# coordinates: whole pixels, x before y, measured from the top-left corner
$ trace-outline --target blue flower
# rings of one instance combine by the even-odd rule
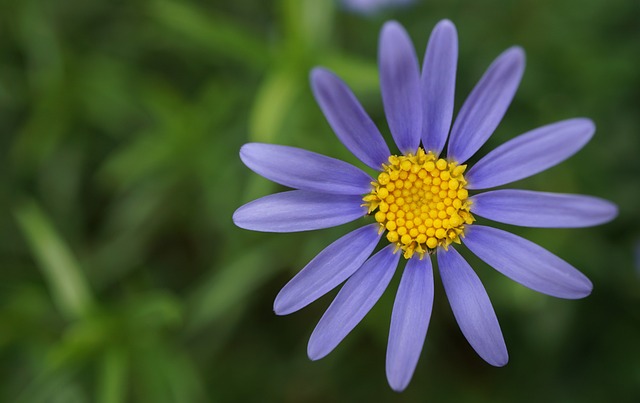
[[[265,232],[295,232],[331,227],[369,216],[376,221],[347,234],[324,249],[281,290],[274,303],[274,311],[281,316],[303,308],[347,280],[313,332],[308,345],[308,355],[313,361],[328,355],[364,317],[386,289],[402,256],[407,260],[393,307],[386,360],[386,372],[390,386],[398,392],[406,388],[413,374],[424,343],[432,309],[434,290],[431,256],[436,259],[447,297],[461,330],[475,351],[492,366],[503,366],[509,360],[502,333],[488,295],[475,272],[452,244],[462,244],[499,272],[533,290],[560,298],[577,299],[591,294],[592,282],[568,263],[538,245],[509,232],[475,223],[475,216],[518,226],[557,228],[587,227],[608,222],[617,215],[617,207],[608,201],[589,196],[502,189],[469,195],[469,191],[493,188],[539,173],[569,158],[588,142],[596,130],[592,121],[585,118],[570,119],[534,129],[495,148],[468,170],[465,162],[476,153],[496,129],[513,98],[525,69],[524,51],[517,46],[506,50],[493,62],[464,103],[451,128],[457,59],[457,33],[451,21],[443,20],[433,29],[421,73],[415,51],[406,31],[396,22],[385,23],[380,36],[379,62],[382,97],[388,124],[400,154],[392,155],[381,134],[347,86],[331,72],[318,67],[310,73],[314,96],[339,139],[361,162],[378,172],[376,178],[345,162],[293,147],[253,143],[242,146],[239,156],[250,169],[272,181],[296,189],[264,197],[240,207],[232,217],[238,227]],[[371,256],[384,233],[388,245]]]

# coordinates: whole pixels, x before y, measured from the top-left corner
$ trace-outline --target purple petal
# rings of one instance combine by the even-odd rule
[[[274,303],[274,311],[279,315],[286,315],[303,308],[333,289],[352,275],[365,261],[371,255],[381,236],[379,224],[370,224],[349,233],[334,242],[321,252],[310,262],[291,280],[284,286],[277,296]]]
[[[461,108],[452,129],[448,149],[448,156],[460,163],[464,163],[468,159],[482,146],[495,130],[504,115],[514,96],[523,74],[525,63],[524,51],[518,47],[512,47],[504,52],[493,62],[473,90]]]
[[[518,190],[496,190],[473,196],[471,210],[474,214],[496,221],[509,224],[531,227],[564,228],[585,227],[602,224],[612,220],[618,214],[616,205],[606,200],[590,196],[552,193]]]
[[[576,299],[585,297],[591,293],[592,284],[588,278],[568,263],[541,247],[530,241],[505,231],[475,224],[468,227],[465,234],[464,243],[474,254],[498,271],[515,281],[538,292],[561,298]]]
[[[311,84],[314,95],[328,122],[341,142],[359,159],[365,164],[374,169],[379,170],[382,164],[387,162],[390,152],[381,134],[375,125],[346,84],[330,71],[322,68],[314,68],[311,73]]]
[[[392,389],[399,392],[407,387],[413,375],[423,347],[431,315],[434,295],[433,273],[430,257],[421,260],[417,258],[408,260],[398,290],[393,308],[386,359],[386,372],[388,381]]]
[[[332,351],[351,331],[364,317],[378,300],[388,285],[394,273],[401,253],[393,254],[394,245],[389,245],[368,260],[364,264],[344,285],[315,328],[310,338],[307,351],[310,359],[315,360],[321,359]]]
[[[458,50],[458,42],[456,28],[450,20],[441,20],[433,30],[428,43],[421,77],[423,101],[423,116],[422,141],[426,151],[433,151],[437,156],[442,152],[450,129],[453,111]]]
[[[467,262],[452,246],[447,252],[440,248],[437,252],[440,275],[451,307],[459,327],[470,344],[481,357],[490,364],[496,366],[504,366],[508,361],[508,354],[499,324],[490,300],[479,278]]]
[[[547,169],[563,161],[576,153],[591,139],[595,131],[595,127],[591,119],[577,118],[558,122],[535,129],[519,136],[501,145],[489,153],[471,168],[466,176],[469,182],[468,189],[484,189],[498,186],[531,176]]]
[[[370,192],[372,178],[360,169],[342,161],[298,148],[276,145],[257,143],[249,143],[241,147],[240,157],[244,164],[258,174],[272,181],[292,188],[334,194],[361,195]]]
[[[419,146],[422,127],[422,107],[421,103],[419,66],[414,47],[407,33],[399,23],[392,21],[387,23],[383,26],[380,37],[378,60],[380,72],[380,78],[382,97],[387,121],[395,142],[402,153],[415,152]]]
[[[357,219],[366,215],[366,209],[361,206],[362,200],[361,196],[324,194],[300,190],[294,190],[266,196],[243,205],[234,212],[233,221],[239,227],[250,230],[266,232],[294,232],[312,230],[337,226]]]

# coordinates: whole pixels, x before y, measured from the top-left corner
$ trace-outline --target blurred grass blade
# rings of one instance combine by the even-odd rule
[[[333,71],[346,82],[347,82],[354,92],[357,93],[368,91],[379,91],[379,81],[378,70],[375,61],[362,59],[350,55],[335,53],[329,53],[325,55],[322,65]]]
[[[77,262],[66,244],[55,230],[47,217],[34,201],[27,201],[15,209],[15,216],[22,231],[30,246],[33,255],[37,261],[47,281],[54,299],[61,313],[69,319],[76,319],[84,316],[92,306],[92,298],[88,283]]]
[[[249,141],[264,142],[270,143],[274,141],[276,137],[281,131],[285,118],[290,111],[296,100],[303,85],[302,79],[293,71],[283,68],[274,71],[265,78],[258,92],[251,112],[249,124]]]
[[[220,320],[237,307],[246,305],[246,299],[268,280],[273,274],[278,265],[271,249],[271,242],[257,247],[253,247],[216,271],[194,292],[190,300],[191,316],[186,326],[186,333],[191,334],[200,330],[213,322]]]
[[[215,54],[242,62],[252,69],[263,69],[268,62],[269,58],[267,46],[249,32],[249,29],[235,24],[225,17],[214,15],[211,10],[203,10],[182,2],[163,0],[158,0],[151,3],[151,13],[159,23],[183,36],[198,46],[208,50]]]
[[[127,358],[125,352],[118,348],[114,347],[106,352],[102,360],[99,377],[98,403],[118,403],[126,401],[126,391],[128,375],[128,367]]]
[[[156,329],[168,326],[178,326],[182,321],[183,309],[181,300],[174,297],[169,293],[158,290],[137,299],[133,307],[128,310],[128,313],[137,326],[142,326]]]
[[[32,1],[22,2],[23,7],[16,16],[3,10],[2,15],[13,15],[11,24],[2,23],[3,29],[15,25],[18,43],[21,47],[24,60],[24,78],[32,96],[29,103],[29,114],[25,115],[25,122],[18,130],[15,143],[11,146],[12,162],[19,170],[31,173],[33,168],[40,166],[53,151],[66,134],[70,116],[69,101],[71,93],[65,71],[64,47],[58,34],[55,23],[49,16],[44,6]]]
[[[282,0],[281,5],[283,16],[283,24],[286,31],[285,36],[287,43],[289,52],[297,52],[325,47],[329,42],[333,26],[335,5],[333,1],[303,0]]]
[[[88,401],[83,393],[83,389],[77,377],[77,371],[58,371],[40,375],[32,382],[28,384],[18,396],[8,401],[15,403],[80,403]]]

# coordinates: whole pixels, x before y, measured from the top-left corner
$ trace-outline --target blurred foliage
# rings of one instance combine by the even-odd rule
[[[640,234],[640,113],[640,2],[627,0],[489,1],[416,2],[415,6],[358,16],[331,1],[295,0],[179,1],[175,0],[93,1],[4,0],[0,4],[0,295],[0,402],[39,402],[362,401],[408,401],[631,402],[640,401],[640,268],[634,258]],[[590,116],[599,128],[594,140],[578,155],[558,167],[517,184],[523,188],[593,194],[614,200],[622,208],[618,220],[602,227],[576,230],[512,229],[563,257],[586,273],[596,284],[593,295],[582,301],[561,301],[520,287],[470,256],[493,301],[512,357],[509,365],[498,370],[476,356],[459,331],[438,280],[429,335],[412,384],[400,397],[388,388],[383,369],[391,307],[399,275],[377,306],[335,352],[316,364],[306,359],[306,343],[330,296],[287,318],[276,317],[270,308],[279,288],[323,247],[355,225],[303,234],[260,234],[234,228],[230,214],[242,203],[280,189],[241,166],[237,153],[243,142],[258,141],[294,145],[355,162],[332,133],[312,98],[306,77],[315,64],[332,68],[350,85],[388,138],[377,81],[376,52],[380,24],[392,17],[406,25],[421,57],[431,29],[440,18],[450,18],[458,25],[460,42],[457,108],[491,60],[504,48],[517,43],[527,50],[528,64],[523,83],[504,121],[483,151],[539,125],[575,116]]]

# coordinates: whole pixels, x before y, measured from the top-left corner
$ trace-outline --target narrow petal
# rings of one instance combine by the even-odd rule
[[[490,300],[483,285],[477,275],[466,261],[452,246],[447,252],[440,248],[437,253],[440,274],[446,294],[459,327],[470,344],[481,357],[490,364],[496,366],[504,366],[508,361],[508,354],[500,327]]]
[[[490,152],[471,168],[466,176],[469,182],[468,189],[484,189],[502,185],[537,174],[569,158],[581,149],[592,137],[595,131],[595,126],[590,119],[582,118],[576,118],[550,124],[533,130],[519,136],[503,144]]]
[[[421,77],[423,101],[423,116],[422,141],[426,151],[433,151],[437,156],[442,152],[450,129],[453,111],[458,51],[458,41],[456,29],[453,23],[448,20],[443,20],[437,24],[433,30],[428,43]]]
[[[274,182],[297,189],[336,194],[361,195],[370,191],[372,178],[360,169],[342,161],[298,148],[278,145],[255,143],[249,143],[241,147],[240,157],[244,164],[258,174]]]
[[[518,87],[524,71],[525,59],[523,50],[518,47],[512,47],[501,54],[492,64],[475,87],[461,108],[452,129],[448,150],[448,157],[454,159],[460,163],[464,163],[468,159],[482,146],[495,130],[506,112]]]
[[[392,389],[399,392],[407,387],[413,375],[423,347],[431,315],[434,295],[433,273],[430,257],[422,260],[415,258],[408,260],[398,290],[393,308],[386,359],[386,372],[388,381]]]
[[[286,315],[303,308],[333,289],[352,275],[365,261],[371,255],[381,236],[378,224],[371,224],[351,232],[335,241],[321,252],[310,262],[291,280],[284,286],[277,296],[274,303],[274,311],[279,315]]]
[[[398,264],[400,253],[393,254],[394,245],[389,245],[365,262],[361,268],[346,282],[315,328],[310,338],[307,351],[310,359],[315,360],[321,359],[331,352],[351,331],[364,317],[378,300],[388,285]]]
[[[311,73],[311,84],[314,95],[328,122],[341,142],[359,159],[365,164],[374,169],[379,170],[382,164],[387,162],[390,152],[380,132],[346,84],[330,71],[322,68],[314,68]]]
[[[592,284],[588,278],[568,263],[541,247],[532,242],[503,230],[474,224],[467,229],[464,240],[464,244],[481,259],[498,271],[515,281],[538,292],[561,298],[576,299],[585,297],[591,293]]]
[[[475,214],[496,221],[509,224],[531,227],[563,228],[586,227],[602,224],[610,221],[617,216],[617,209],[616,205],[606,200],[592,196],[552,193],[521,190],[497,190],[476,195],[471,198],[472,202],[471,211]]]
[[[299,190],[294,190],[266,196],[243,205],[234,212],[233,221],[239,227],[250,230],[266,232],[294,232],[312,230],[337,226],[357,219],[366,215],[366,209],[361,206],[362,202],[361,196],[325,194]]]
[[[420,77],[418,60],[412,42],[404,28],[398,22],[392,21],[387,23],[383,26],[380,37],[378,60],[380,72],[381,90],[386,117],[395,142],[402,153],[415,152],[419,146],[422,127],[422,110],[420,88]]]

